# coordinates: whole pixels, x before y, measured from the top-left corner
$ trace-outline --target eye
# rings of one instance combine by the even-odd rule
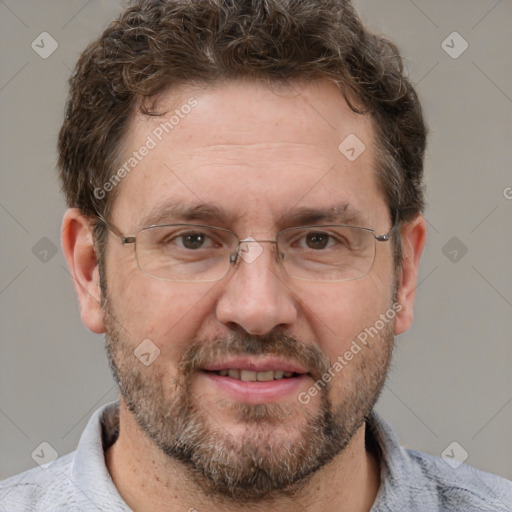
[[[189,233],[178,236],[177,240],[181,241],[182,246],[187,249],[198,249],[203,247],[208,239],[207,235],[203,233]]]
[[[305,234],[305,242],[308,248],[318,250],[324,249],[329,246],[330,239],[333,238],[329,234],[320,232],[314,232]]]
[[[172,261],[184,263],[189,262],[205,261],[214,258],[222,258],[237,242],[237,237],[231,231],[200,225],[159,225],[151,226],[140,231],[138,242],[138,255],[143,254],[153,259],[153,263],[161,257],[167,262]]]
[[[328,230],[324,231],[317,228],[301,228],[297,230],[293,229],[289,230],[283,241],[283,246],[288,246],[291,250],[310,252],[325,253],[329,253],[344,251],[348,249],[353,249],[354,238],[348,230],[340,227],[332,226]]]
[[[193,251],[204,249],[218,248],[224,245],[222,240],[217,236],[211,233],[200,231],[188,231],[186,232],[176,233],[170,237],[167,237],[163,244],[173,244],[180,248]]]
[[[153,235],[153,239],[155,244],[167,250],[180,250],[196,251],[202,249],[209,249],[218,247],[224,245],[219,236],[212,232],[202,229],[197,229],[169,227],[154,227],[149,234]]]
[[[299,248],[304,249],[308,249],[312,250],[319,251],[332,248],[340,243],[340,240],[336,237],[329,233],[316,231],[310,231],[305,233],[297,240],[297,244]]]

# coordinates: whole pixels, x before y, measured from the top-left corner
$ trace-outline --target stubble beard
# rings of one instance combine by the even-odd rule
[[[105,291],[102,303],[106,334],[106,346],[110,367],[123,399],[142,431],[174,464],[178,461],[198,488],[207,495],[237,502],[252,502],[271,501],[283,496],[296,497],[314,474],[342,452],[370,414],[382,390],[390,363],[394,342],[392,321],[350,362],[353,379],[344,383],[339,401],[333,404],[330,397],[331,382],[327,382],[318,392],[318,406],[306,408],[299,403],[249,405],[231,402],[223,405],[227,412],[245,427],[243,435],[233,436],[217,422],[192,394],[194,377],[198,369],[222,355],[243,354],[271,354],[285,356],[309,368],[315,381],[323,375],[329,366],[328,358],[313,344],[305,344],[292,337],[276,332],[264,337],[255,337],[239,332],[222,339],[193,341],[182,356],[175,378],[169,376],[157,360],[149,367],[143,366],[132,353],[137,344],[123,336]],[[289,418],[295,426],[300,414],[303,418],[293,437],[282,427]]]

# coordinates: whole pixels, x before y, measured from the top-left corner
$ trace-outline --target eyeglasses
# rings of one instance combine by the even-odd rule
[[[133,236],[125,236],[114,226],[100,217],[110,231],[121,240],[122,245],[134,244],[137,263],[142,273],[149,277],[165,281],[180,282],[213,282],[222,279],[242,259],[251,264],[263,252],[262,243],[276,244],[276,258],[287,276],[301,280],[320,282],[333,282],[357,280],[367,276],[374,264],[377,242],[387,242],[398,225],[396,221],[388,233],[378,236],[373,229],[343,225],[318,225],[287,228],[279,232],[274,240],[256,240],[252,238],[241,239],[231,230],[214,226],[195,224],[176,224],[154,225],[142,228]]]

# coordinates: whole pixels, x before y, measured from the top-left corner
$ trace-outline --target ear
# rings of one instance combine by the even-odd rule
[[[413,309],[416,291],[418,276],[418,271],[420,260],[426,241],[426,221],[421,213],[412,221],[406,224],[401,230],[403,261],[402,266],[398,276],[398,288],[397,292],[398,302],[402,305],[402,309],[397,313],[395,325],[395,335],[401,334],[409,329],[413,320]]]
[[[93,332],[99,334],[104,332],[103,313],[101,309],[101,295],[99,273],[94,245],[93,228],[89,219],[76,208],[71,208],[66,211],[62,222],[61,241],[65,256],[72,275],[79,301],[82,322]]]

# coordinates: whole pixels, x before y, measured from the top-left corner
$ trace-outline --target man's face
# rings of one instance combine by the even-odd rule
[[[123,398],[145,434],[172,460],[182,460],[203,487],[237,498],[258,499],[284,488],[304,481],[343,449],[369,414],[384,382],[393,343],[393,319],[385,323],[349,361],[345,357],[315,394],[307,390],[353,346],[352,342],[392,307],[395,285],[391,243],[379,243],[372,271],[363,279],[341,282],[309,282],[288,277],[277,260],[275,244],[262,243],[263,252],[251,263],[242,259],[221,281],[196,283],[168,282],[150,278],[139,270],[132,245],[123,245],[110,236],[105,263],[107,292],[103,299],[109,355]],[[374,229],[380,235],[391,228],[389,211],[376,183],[373,147],[373,129],[370,118],[352,113],[337,88],[328,82],[270,90],[262,84],[229,82],[212,90],[185,89],[162,96],[156,108],[169,113],[161,117],[134,116],[128,129],[121,159],[123,163],[151,137],[157,143],[122,182],[110,221],[128,236],[148,225],[186,222],[219,226],[234,231],[241,238],[271,240],[282,229],[305,224],[298,216],[299,211],[347,207],[357,215],[340,221]],[[156,136],[158,126],[192,97],[198,102],[160,142]],[[206,204],[220,211],[221,215],[185,218],[163,213],[177,203],[188,208]],[[235,370],[293,372],[292,377],[260,382],[244,382]],[[148,338],[161,351],[148,367],[136,358],[133,351]],[[355,135],[367,147],[355,161],[337,149],[342,141]]]

